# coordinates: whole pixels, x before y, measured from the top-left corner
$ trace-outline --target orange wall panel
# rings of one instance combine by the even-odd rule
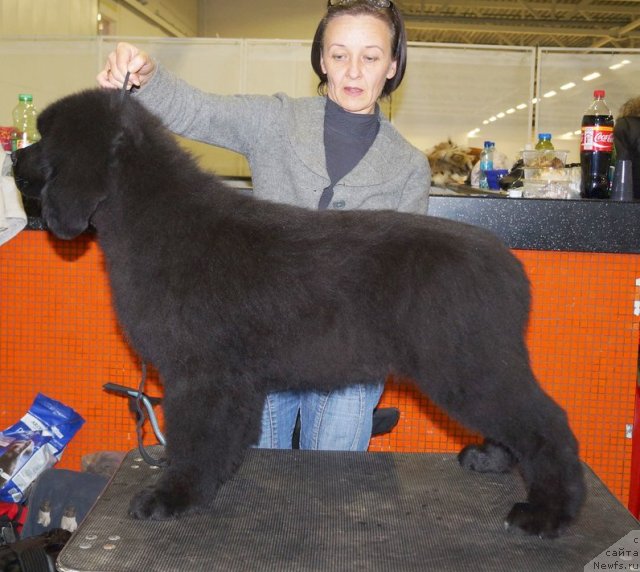
[[[42,231],[25,231],[0,248],[0,374],[3,398],[0,404],[0,429],[12,424],[25,413],[38,391],[75,408],[87,422],[69,445],[59,466],[79,470],[82,455],[105,450],[130,450],[136,446],[135,426],[125,398],[105,393],[101,387],[106,381],[137,388],[140,372],[138,361],[121,335],[110,305],[110,293],[101,250],[89,235],[66,243]],[[639,298],[635,281],[640,277],[640,255],[516,251],[532,281],[533,305],[527,336],[533,368],[545,389],[567,409],[572,426],[580,442],[582,456],[621,501],[627,502],[632,441],[625,437],[625,425],[633,423],[635,386],[637,377],[639,317],[633,314],[634,301]],[[402,380],[390,379],[380,405],[400,407],[402,420],[391,434],[374,438],[369,450],[411,452],[455,451],[478,438],[457,424]],[[160,396],[161,390],[156,373],[151,369],[146,393]],[[146,435],[145,442],[154,442],[153,435]]]

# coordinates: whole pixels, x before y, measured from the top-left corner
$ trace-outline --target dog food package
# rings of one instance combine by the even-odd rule
[[[27,489],[39,474],[56,463],[61,457],[66,446],[84,423],[84,419],[71,408],[42,394],[38,394],[30,408],[20,421],[0,433],[0,501],[11,502],[21,502]]]

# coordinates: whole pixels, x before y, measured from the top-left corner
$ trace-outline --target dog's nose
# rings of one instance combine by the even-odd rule
[[[17,153],[16,151],[12,151],[10,155],[12,165],[15,166],[17,163]]]

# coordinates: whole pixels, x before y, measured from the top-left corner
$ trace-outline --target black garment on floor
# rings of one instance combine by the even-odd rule
[[[34,481],[27,498],[28,513],[21,535],[23,539],[40,535],[44,532],[62,527],[62,520],[65,512],[79,524],[89,511],[108,482],[106,477],[91,473],[52,468],[45,471]]]

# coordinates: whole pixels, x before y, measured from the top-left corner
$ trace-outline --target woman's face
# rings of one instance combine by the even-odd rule
[[[327,96],[348,112],[366,114],[373,113],[378,99],[387,80],[396,74],[396,61],[392,60],[392,34],[388,25],[383,21],[373,16],[367,15],[354,16],[350,15],[341,15],[330,20],[325,29],[321,59],[322,70],[327,76]]]

